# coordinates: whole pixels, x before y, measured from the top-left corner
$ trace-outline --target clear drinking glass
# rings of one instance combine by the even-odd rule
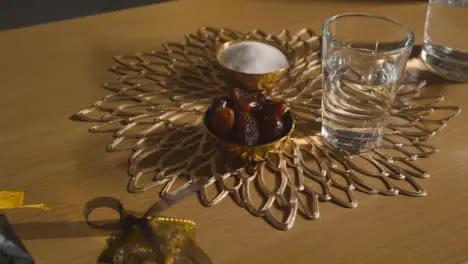
[[[468,0],[430,0],[428,5],[423,46],[421,56],[426,65],[434,72],[447,79],[458,81],[468,81],[468,42],[467,38],[468,32]]]
[[[393,19],[365,13],[349,13],[330,17],[323,25],[322,59],[323,63],[322,126],[322,135],[325,141],[333,147],[351,153],[355,153],[371,149],[379,143],[383,135],[385,126],[401,79],[404,73],[406,63],[414,42],[414,36],[409,27]]]

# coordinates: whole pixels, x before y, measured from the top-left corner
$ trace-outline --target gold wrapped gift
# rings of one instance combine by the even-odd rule
[[[98,263],[107,264],[111,263],[116,264],[144,263],[147,264],[163,263],[167,264],[184,263],[184,257],[191,254],[183,251],[190,249],[187,247],[188,241],[194,241],[195,237],[195,222],[189,220],[165,217],[157,217],[155,218],[145,218],[153,232],[154,236],[158,236],[160,251],[154,250],[144,231],[140,225],[136,224],[129,228],[125,228],[118,231],[118,233],[109,239],[108,244],[98,259]]]
[[[126,211],[120,201],[111,197],[98,197],[86,203],[84,210],[85,219],[89,226],[95,228],[118,231],[108,239],[107,246],[98,258],[98,263],[105,264],[178,264],[186,263],[207,264],[212,264],[210,259],[202,249],[195,244],[195,222],[183,219],[160,216],[161,212],[173,205],[175,202],[199,190],[205,183],[207,179],[200,179],[187,187],[167,196],[155,203],[141,216],[137,216]],[[100,208],[106,208],[114,210],[118,213],[119,217],[118,221],[110,223],[106,223],[90,221],[89,217],[92,212]]]

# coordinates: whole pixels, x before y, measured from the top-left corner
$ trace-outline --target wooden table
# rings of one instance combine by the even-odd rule
[[[323,20],[334,14],[353,11],[370,12],[394,17],[408,24],[415,31],[417,44],[422,41],[426,7],[424,2],[356,2],[296,0],[223,1],[219,0],[192,1],[186,0],[10,31],[0,32],[1,54],[0,71],[2,82],[1,97],[0,162],[0,190],[25,191],[27,203],[44,202],[53,209],[47,212],[31,209],[20,209],[4,211],[38,263],[94,263],[104,245],[105,233],[93,237],[83,222],[82,207],[85,202],[98,195],[114,196],[122,200],[129,209],[142,210],[156,200],[157,192],[151,191],[137,195],[128,194],[125,187],[128,179],[126,172],[128,152],[108,154],[104,148],[110,141],[109,135],[91,135],[86,131],[90,124],[70,121],[69,117],[80,109],[87,107],[106,93],[100,86],[109,76],[106,71],[114,55],[154,49],[165,40],[182,40],[184,34],[205,25],[220,27],[225,26],[242,30],[260,28],[273,33],[285,27],[294,30],[307,26],[319,32]],[[351,210],[324,203],[321,208],[322,217],[315,221],[306,221],[299,218],[291,231],[283,232],[273,229],[262,220],[251,216],[228,199],[213,208],[203,208],[194,195],[167,211],[168,215],[193,219],[198,223],[197,241],[217,263],[426,263],[460,264],[468,260],[468,196],[467,188],[468,146],[464,130],[468,120],[463,113],[430,141],[441,149],[440,153],[419,163],[434,176],[423,182],[429,193],[425,198],[392,197],[358,194],[359,207]],[[468,84],[432,85],[426,89],[443,89],[447,95],[446,104],[468,108]]]

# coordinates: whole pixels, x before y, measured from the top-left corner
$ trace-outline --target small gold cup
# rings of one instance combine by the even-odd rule
[[[204,126],[209,135],[216,139],[221,145],[234,154],[238,156],[245,161],[260,161],[265,160],[268,153],[273,152],[280,148],[285,141],[289,138],[292,133],[294,129],[295,123],[293,116],[290,111],[286,112],[283,116],[283,121],[286,128],[287,132],[284,136],[274,141],[252,146],[238,144],[218,137],[211,129],[211,118],[206,111],[204,116],[203,123]]]
[[[273,41],[259,40],[234,40],[226,42],[218,47],[216,51],[216,62],[222,73],[228,80],[235,85],[240,84],[244,89],[252,92],[261,91],[269,91],[276,86],[283,77],[287,72],[290,66],[291,62],[291,57],[287,51],[282,47],[278,45]],[[266,73],[257,74],[240,72],[229,68],[222,63],[219,58],[220,54],[231,46],[245,41],[249,41],[258,42],[273,46],[280,50],[288,59],[288,66],[278,70]]]

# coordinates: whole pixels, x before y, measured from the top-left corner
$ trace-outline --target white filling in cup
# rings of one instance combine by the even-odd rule
[[[218,54],[218,60],[221,64],[230,69],[236,71],[249,74],[263,74],[277,71],[289,66],[288,58],[282,51],[275,46],[260,42],[254,41],[242,41],[244,42],[237,43],[230,46]]]

